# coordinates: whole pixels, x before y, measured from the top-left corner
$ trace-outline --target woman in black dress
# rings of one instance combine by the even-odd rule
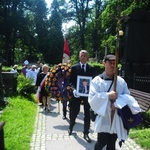
[[[48,107],[48,110],[50,110],[50,98],[47,96],[49,96],[49,92],[46,90],[45,85],[45,79],[47,78],[49,71],[50,67],[46,64],[45,63],[42,67],[42,72],[38,75],[37,79],[37,83],[38,89],[40,92],[42,98],[43,106],[43,110],[46,110],[46,103]]]

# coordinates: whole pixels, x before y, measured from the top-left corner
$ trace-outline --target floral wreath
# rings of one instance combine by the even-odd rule
[[[65,64],[67,63],[61,64],[61,63],[56,66],[52,67],[51,68],[51,69],[45,81],[45,88],[48,92],[50,97],[52,97],[56,99],[58,101],[62,101],[62,102],[66,100],[71,100],[72,98],[72,89],[69,84],[70,75],[71,71],[71,64]]]

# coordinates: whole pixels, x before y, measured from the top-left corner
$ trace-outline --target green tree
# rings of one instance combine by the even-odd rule
[[[0,13],[0,28],[1,28],[0,32],[1,40],[4,42],[1,42],[2,54],[2,56],[8,66],[12,65],[14,63],[15,49],[16,45],[20,32],[21,27],[27,24],[21,20],[25,20],[26,18],[25,14],[30,8],[32,4],[32,1],[26,0],[24,2],[20,0],[16,1],[11,0],[9,0],[4,1],[0,1],[0,8],[1,6]]]
[[[46,51],[48,43],[47,44],[48,39],[47,41],[48,35],[48,17],[47,19],[48,15],[48,9],[46,4],[45,1],[41,0],[35,0],[35,8],[34,6],[35,20],[36,32],[37,36],[34,38],[37,38],[37,52],[39,52],[43,54]]]
[[[116,36],[117,32],[116,30],[118,22],[118,16],[120,15],[121,19],[122,18],[119,23],[120,24],[119,29],[123,29],[121,30],[125,31],[125,24],[128,18],[128,14],[129,16],[131,13],[140,9],[149,9],[150,3],[148,0],[143,1],[141,0],[136,0],[134,1],[130,0],[123,2],[125,1],[119,0],[115,0],[113,1],[109,0],[105,0],[105,4],[106,8],[105,9],[102,13],[102,24],[103,34],[102,45],[100,46],[105,47],[106,45],[108,46],[108,50],[109,52],[113,52],[115,51],[116,41]]]
[[[89,51],[91,55],[91,57],[95,57],[97,55],[102,56],[103,52],[101,46],[101,42],[102,36],[103,31],[101,25],[101,15],[104,9],[104,5],[103,5],[102,1],[98,0],[95,0],[92,6],[92,8],[91,15],[90,15],[87,27],[86,38],[88,41],[86,41],[86,46],[87,48],[85,49],[89,49]],[[89,40],[91,42],[88,42]]]
[[[69,10],[75,13],[75,14],[72,18],[76,21],[76,24],[68,30],[68,34],[67,35],[71,46],[72,52],[75,55],[71,57],[74,60],[78,60],[78,51],[83,48],[88,50],[90,55],[90,57],[95,57],[96,53],[96,50],[99,54],[101,47],[102,32],[101,23],[101,14],[104,8],[102,1],[96,0],[92,1],[90,1],[86,2],[90,4],[87,5],[89,6],[83,4],[84,8],[81,7],[81,3],[79,3],[76,1],[78,3],[76,8],[81,14],[76,14],[75,8],[72,11],[71,9]],[[84,46],[82,47],[81,40],[80,41],[81,37],[84,39]],[[82,10],[83,10],[84,13],[88,13],[87,14],[86,20],[83,13],[82,15]],[[80,22],[79,24],[77,20],[81,21]],[[81,25],[81,29],[79,25],[80,23]],[[82,24],[84,24],[84,27],[82,27]],[[84,18],[82,21],[82,17]],[[87,7],[84,7],[84,6],[88,6]],[[84,34],[81,36],[79,35]],[[81,22],[83,22],[84,20],[84,23]],[[79,9],[78,7],[79,5]],[[79,15],[79,19],[78,17]],[[89,11],[86,11],[87,10]]]
[[[63,45],[64,43],[62,25],[63,23],[67,23],[71,20],[75,21],[75,25],[71,27],[66,35],[68,39],[72,54],[74,54],[73,59],[78,60],[78,54],[79,50],[83,49],[87,49],[90,53],[90,57],[95,57],[95,53],[97,50],[102,58],[104,54],[104,47],[107,45],[109,52],[114,52],[116,43],[116,35],[117,19],[118,12],[116,8],[120,7],[120,16],[124,18],[120,22],[120,29],[124,29],[122,30],[125,31],[125,24],[126,20],[131,13],[140,9],[146,10],[150,10],[150,0],[130,0],[126,1],[118,0],[93,0],[95,1],[87,0],[70,0],[69,3],[65,3],[65,0],[53,0],[51,7],[48,10],[45,0],[23,0],[25,1],[17,0],[0,0],[0,48],[1,52],[2,62],[9,66],[15,63],[19,63],[25,61],[23,60],[28,58],[29,62],[34,61],[38,59],[44,59],[44,63],[45,62],[52,64],[56,64],[62,62]]]
[[[48,42],[47,49],[44,51],[43,56],[45,60],[45,61],[51,64],[57,64],[62,62],[63,51],[63,47],[64,41],[62,30],[62,16],[60,6],[64,4],[63,3],[59,3],[57,0],[53,0],[50,10],[51,10],[51,15],[49,19],[49,23],[48,39],[47,44]]]
[[[76,24],[76,29],[78,37],[76,40],[79,40],[75,43],[78,45],[80,45],[80,49],[85,49],[85,36],[87,23],[88,19],[88,15],[90,14],[90,6],[91,8],[90,1],[92,0],[70,0],[69,2],[71,6],[72,10],[70,11],[74,12],[75,16],[73,16],[74,20],[75,21],[77,25]]]

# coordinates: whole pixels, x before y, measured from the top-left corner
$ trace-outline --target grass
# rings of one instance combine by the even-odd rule
[[[2,118],[1,116],[0,121],[5,121],[4,131],[5,141],[5,146],[6,150],[30,150],[30,143],[32,135],[34,130],[34,126],[37,110],[37,104],[34,102],[22,97],[17,96],[17,97],[10,98],[9,103],[5,109],[3,111]]]
[[[132,129],[129,135],[131,139],[132,139],[139,145],[146,150],[150,150],[150,128],[146,128],[148,129]]]

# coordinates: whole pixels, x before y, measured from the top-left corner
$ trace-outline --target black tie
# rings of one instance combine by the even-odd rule
[[[82,65],[82,70],[84,73],[84,65]]]

